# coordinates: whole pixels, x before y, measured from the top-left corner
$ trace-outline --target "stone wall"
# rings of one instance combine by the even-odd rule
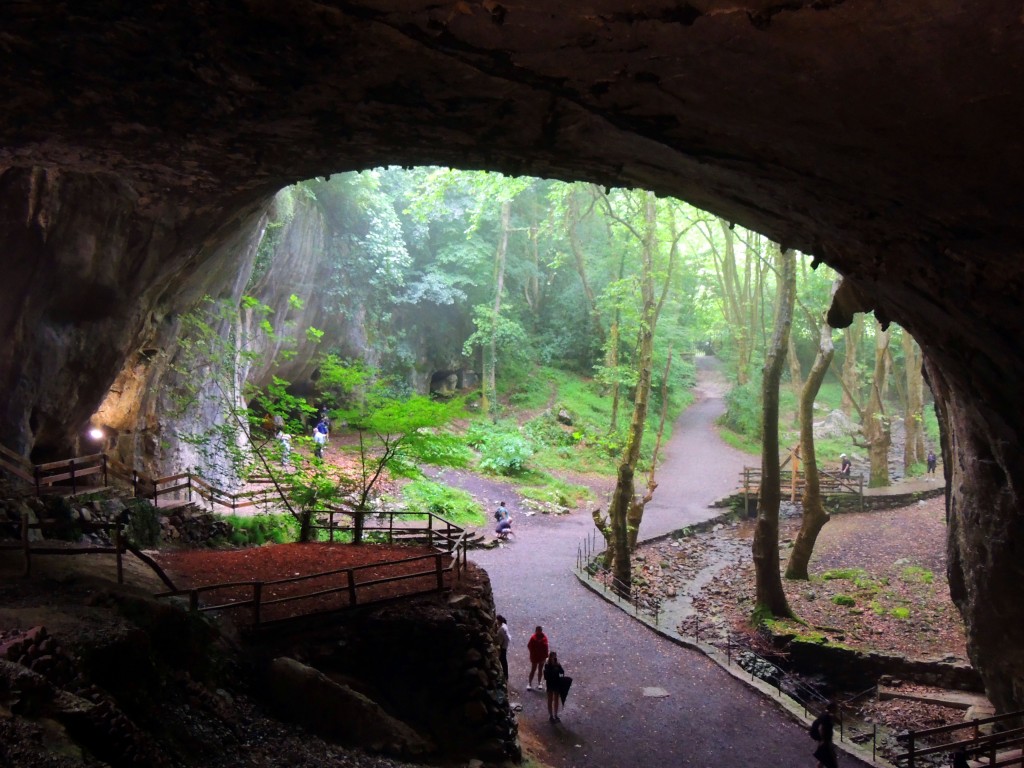
[[[498,658],[493,596],[487,574],[472,565],[451,595],[429,595],[354,610],[343,615],[332,628],[318,628],[311,625],[294,634],[264,640],[261,652],[267,659],[290,656],[373,700],[392,716],[407,723],[434,743],[446,758],[481,759],[490,762],[521,759],[516,720],[509,707],[508,694]]]

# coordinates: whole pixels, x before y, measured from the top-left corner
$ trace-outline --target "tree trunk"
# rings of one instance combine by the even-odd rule
[[[615,556],[613,571],[617,581],[616,588],[628,594],[631,588],[630,540],[635,541],[636,533],[629,530],[629,519],[635,492],[634,476],[641,448],[647,414],[651,384],[654,334],[658,317],[659,305],[655,297],[653,279],[657,224],[656,197],[648,191],[644,196],[644,218],[645,228],[643,233],[641,291],[643,302],[638,342],[638,377],[632,418],[623,459],[618,470],[618,479],[610,511],[610,518],[614,541]]]
[[[492,416],[496,417],[497,401],[496,384],[497,327],[500,314],[504,282],[506,259],[510,224],[511,202],[506,200],[501,207],[501,231],[498,248],[495,258],[495,293],[493,307],[491,335],[487,348],[484,375],[485,379],[484,384],[485,389],[489,395]]]
[[[862,313],[856,313],[852,323],[844,330],[845,352],[842,369],[843,392],[841,407],[846,416],[851,418],[855,417],[856,405],[853,399],[855,395],[859,398],[859,381],[857,373],[857,363],[859,346],[863,337],[864,327],[864,322]]]
[[[796,398],[799,400],[803,387],[803,382],[801,365],[798,357],[794,335],[790,333],[787,344],[787,358],[789,365],[791,387]]]
[[[902,347],[904,352],[906,385],[904,467],[905,471],[926,461],[926,454],[924,449],[923,400],[924,388],[920,348],[906,329],[902,330]]]
[[[590,284],[586,270],[583,247],[579,237],[578,226],[581,218],[580,214],[577,188],[575,184],[569,194],[568,204],[566,214],[566,228],[568,232],[570,245],[587,304],[587,308],[591,321],[592,330],[601,349],[605,344],[605,335],[600,312],[593,289]]]
[[[825,324],[821,326],[819,348],[812,368],[801,392],[799,412],[801,452],[804,464],[805,484],[802,502],[802,523],[787,565],[785,576],[789,579],[809,579],[808,566],[818,534],[829,518],[824,509],[821,497],[813,430],[813,405],[834,355],[834,348],[832,340],[832,328]]]
[[[773,335],[766,352],[762,383],[763,413],[762,478],[757,518],[752,549],[755,572],[755,607],[753,619],[758,620],[766,614],[773,616],[792,616],[782,585],[778,547],[778,527],[780,499],[779,418],[779,387],[792,320],[795,297],[795,253],[788,250],[779,254],[780,269],[778,296]]]
[[[890,330],[876,329],[875,364],[871,387],[871,392],[865,412],[865,417],[862,430],[869,448],[870,468],[869,487],[883,487],[889,485],[888,454],[891,442],[890,425],[884,406],[884,394],[888,372],[888,349],[890,338]]]

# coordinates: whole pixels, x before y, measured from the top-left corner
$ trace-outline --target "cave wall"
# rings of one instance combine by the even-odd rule
[[[1015,390],[1022,378],[1024,189],[1024,23],[1017,0],[909,0],[894,6],[856,0],[633,2],[593,0],[584,6],[528,0],[365,0],[355,3],[249,0],[237,4],[108,2],[53,4],[29,0],[6,9],[0,49],[0,79],[8,88],[0,121],[0,261],[6,279],[0,291],[0,384],[7,396],[0,417],[0,442],[41,458],[75,436],[125,363],[175,307],[225,268],[217,259],[248,233],[274,191],[296,179],[384,164],[441,164],[644,187],[677,196],[829,262],[859,288],[865,307],[908,328],[922,345],[932,385],[947,423],[951,583],[967,622],[970,650],[998,707],[1024,709],[1024,584],[1023,412]]]

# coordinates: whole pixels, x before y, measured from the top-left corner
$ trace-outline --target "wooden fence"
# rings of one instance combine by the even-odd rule
[[[446,588],[446,575],[459,580],[467,565],[467,531],[432,513],[420,514],[419,518],[427,517],[425,524],[417,525],[418,520],[396,525],[395,517],[413,517],[412,513],[392,513],[387,516],[387,526],[382,518],[367,516],[363,530],[364,535],[386,537],[388,543],[422,543],[439,550],[435,552],[407,558],[269,581],[243,580],[198,586],[190,589],[173,590],[156,595],[161,598],[188,597],[190,610],[204,612],[243,608],[251,609],[253,626],[259,627],[290,620],[265,621],[264,613],[268,608],[337,595],[339,600],[328,612],[375,602],[373,595],[375,587],[406,581],[410,583],[408,590],[402,592],[403,597],[440,591]],[[354,521],[347,525],[336,525],[335,515],[352,516],[348,512],[336,510],[326,513],[328,524],[318,523],[315,528],[328,531],[332,542],[335,534],[354,530]],[[281,597],[266,598],[265,593],[270,589],[299,584],[304,582],[318,582],[308,590]],[[226,592],[231,598],[226,602],[212,601],[204,605],[202,596]],[[302,618],[312,612],[306,612],[293,617]]]
[[[819,470],[818,476],[820,493],[824,496],[855,496],[859,499],[860,511],[864,510],[864,475],[844,476],[837,472]],[[802,495],[806,484],[804,470],[781,469],[780,474],[780,490],[783,496],[787,495],[794,504]],[[757,501],[762,481],[761,467],[743,467],[741,478],[746,510],[750,510],[750,500]]]
[[[117,583],[124,583],[123,572],[123,558],[128,550],[123,521],[102,523],[82,521],[66,522],[56,521],[30,522],[28,514],[23,514],[20,523],[20,540],[16,542],[8,542],[0,541],[0,551],[22,550],[24,558],[24,576],[31,576],[32,558],[36,556],[58,555],[62,556],[100,554],[112,554],[116,556]],[[62,529],[73,529],[90,534],[102,533],[111,541],[111,545],[80,545],[69,542],[66,546],[55,546],[33,542],[30,534],[32,530],[43,532],[44,538],[47,531]]]
[[[981,719],[918,731],[910,731],[900,739],[905,740],[908,746],[907,751],[896,756],[894,762],[898,765],[913,768],[920,765],[934,765],[937,758],[941,759],[962,748],[968,760],[975,761],[985,766],[1024,766],[1024,727],[1020,727],[1024,719],[1024,710]],[[969,731],[966,737],[956,738],[957,731]],[[992,726],[998,725],[1004,730],[993,731]],[[952,741],[945,741],[946,736],[953,737]]]

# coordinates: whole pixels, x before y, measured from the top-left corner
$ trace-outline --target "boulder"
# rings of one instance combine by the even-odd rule
[[[270,665],[268,683],[274,706],[284,717],[302,724],[322,736],[352,746],[357,746],[398,756],[419,756],[434,751],[434,745],[405,723],[391,716],[375,702],[345,685],[333,681],[320,672],[293,659],[281,657],[274,660]]]

